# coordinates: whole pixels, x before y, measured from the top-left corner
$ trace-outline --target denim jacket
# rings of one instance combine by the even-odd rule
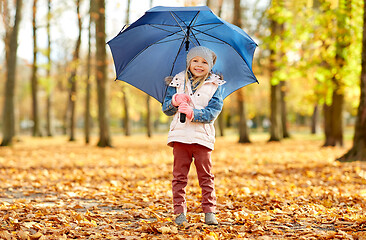
[[[208,105],[203,109],[194,109],[194,116],[192,122],[208,123],[212,123],[217,117],[220,113],[222,109],[223,105],[222,90],[223,90],[221,86],[218,86],[217,90],[209,101]],[[165,114],[169,116],[173,116],[178,111],[177,107],[173,106],[172,101],[172,99],[173,95],[177,93],[177,88],[173,86],[168,86],[167,88],[166,95],[163,102],[162,109]],[[196,91],[192,89],[193,93]]]

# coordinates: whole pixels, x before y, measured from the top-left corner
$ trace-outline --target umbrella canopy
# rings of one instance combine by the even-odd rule
[[[223,85],[223,94],[224,98],[236,90],[248,84],[258,82],[252,71],[253,54],[257,45],[248,34],[236,26],[225,21],[218,17],[206,6],[198,7],[163,7],[159,6],[151,9],[135,22],[128,27],[120,31],[118,35],[108,42],[113,56],[116,73],[116,79],[124,81],[140,89],[161,102],[163,101],[167,87],[164,80],[165,77],[177,74],[186,68],[186,57],[188,50],[196,46],[204,46],[214,51],[218,57],[212,71],[223,74],[227,83]]]

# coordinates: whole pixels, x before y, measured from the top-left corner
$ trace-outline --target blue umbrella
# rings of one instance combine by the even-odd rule
[[[217,61],[212,71],[223,74],[227,83],[223,85],[223,94],[224,98],[236,90],[251,83],[258,82],[252,71],[253,54],[257,45],[248,34],[238,27],[225,21],[218,17],[206,6],[198,7],[163,7],[159,6],[151,9],[135,22],[126,28],[122,29],[117,36],[108,42],[112,52],[116,73],[116,79],[124,81],[140,89],[161,102],[164,98],[167,86],[164,80],[165,76],[172,76],[186,69],[186,55],[190,48],[201,45],[209,48],[217,54]]]

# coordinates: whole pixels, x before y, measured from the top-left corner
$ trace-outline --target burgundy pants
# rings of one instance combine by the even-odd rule
[[[211,154],[212,150],[199,144],[187,144],[176,142],[175,141],[173,149],[174,161],[172,186],[174,210],[175,215],[187,211],[186,199],[185,198],[186,193],[185,189],[188,182],[188,175],[193,157],[196,168],[199,184],[202,190],[202,208],[204,213],[215,212],[216,202],[216,198],[214,186],[214,176],[211,172],[212,165],[211,160]]]

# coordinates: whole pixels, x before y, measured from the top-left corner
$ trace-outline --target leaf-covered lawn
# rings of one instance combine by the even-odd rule
[[[113,138],[114,148],[103,149],[96,147],[94,142],[91,146],[85,146],[81,139],[76,142],[69,142],[63,137],[37,139],[24,137],[13,147],[0,148],[0,239],[188,239],[225,239],[236,238],[259,239],[366,239],[366,163],[340,163],[333,160],[345,152],[350,145],[349,141],[346,148],[321,148],[322,141],[297,138],[279,143],[266,143],[264,139],[259,139],[248,145],[237,144],[235,137],[218,138],[213,156],[216,191],[218,199],[218,208],[217,215],[220,226],[208,226],[203,223],[203,215],[200,208],[200,192],[193,164],[190,173],[190,180],[187,190],[189,224],[179,227],[174,224],[171,189],[172,149],[165,145],[165,136],[157,136],[151,139],[141,136]]]

